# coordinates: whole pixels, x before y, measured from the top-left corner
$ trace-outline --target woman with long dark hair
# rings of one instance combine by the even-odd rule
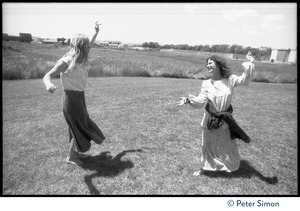
[[[209,79],[203,81],[200,93],[198,96],[190,95],[187,97],[181,97],[181,100],[176,105],[189,105],[195,108],[203,108],[205,105],[205,112],[201,123],[202,131],[201,152],[201,159],[200,170],[195,172],[194,175],[197,176],[201,175],[205,171],[221,171],[232,172],[238,170],[240,163],[240,157],[236,141],[236,139],[240,139],[247,143],[250,143],[250,138],[236,122],[232,115],[233,109],[231,105],[234,87],[241,85],[248,85],[252,78],[254,68],[253,59],[250,52],[246,55],[247,61],[242,64],[244,71],[240,76],[232,74],[226,62],[222,57],[214,56],[207,58],[206,62],[209,75]]]

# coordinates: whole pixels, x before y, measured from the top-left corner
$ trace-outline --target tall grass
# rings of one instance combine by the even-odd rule
[[[17,57],[16,57],[10,62],[3,62],[3,66],[2,73],[3,79],[11,80],[20,79],[29,79],[42,78],[45,74],[47,72],[55,65],[55,61],[47,61],[47,60],[30,57],[25,58],[21,56]],[[13,61],[17,59],[17,62]]]
[[[258,71],[254,73],[254,77],[253,81],[260,82],[280,83],[297,83],[297,66],[296,64],[292,64],[289,68],[289,65],[279,64],[275,64],[277,65],[273,65],[272,69],[272,73],[271,71],[267,71],[266,68],[262,68],[262,71]],[[267,64],[261,64],[262,67]]]
[[[120,50],[112,49],[91,48],[88,67],[89,77],[102,77],[123,76],[132,77],[136,76],[141,77],[158,77],[181,78],[202,79],[206,78],[206,72],[205,55],[199,54],[197,52],[189,51],[158,52],[148,51]],[[42,78],[54,65],[59,58],[63,56],[65,52],[69,51],[69,46],[60,46],[23,43],[12,41],[3,41],[3,45],[2,49],[3,55],[2,62],[3,60],[2,76],[4,80]],[[258,82],[283,83],[297,83],[297,65],[266,63],[255,61],[256,69],[254,76],[253,81]],[[227,60],[229,65],[235,74],[239,74],[242,72],[241,63],[244,61],[232,60]]]
[[[31,44],[27,43],[23,43],[16,41],[3,41],[2,50],[2,79],[6,80],[25,79],[29,79],[42,78],[55,64],[57,60],[64,53],[59,52],[58,48],[53,45],[44,45],[35,43]]]

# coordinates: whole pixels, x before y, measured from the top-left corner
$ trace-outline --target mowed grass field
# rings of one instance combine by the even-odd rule
[[[251,82],[249,86],[236,87],[233,102],[234,118],[253,140],[250,144],[237,141],[242,160],[240,169],[234,173],[208,173],[199,177],[192,176],[193,172],[199,169],[201,132],[200,123],[204,110],[175,106],[180,97],[199,93],[202,81],[195,79],[177,79],[150,77],[100,77],[89,78],[86,93],[86,101],[89,114],[102,130],[107,138],[101,145],[92,144],[89,157],[84,159],[85,164],[81,167],[70,165],[65,162],[69,146],[68,141],[68,128],[62,113],[62,90],[59,79],[53,79],[58,88],[53,95],[46,91],[41,79],[7,81],[3,81],[3,195],[10,195],[270,195],[298,195],[297,161],[297,84],[279,84]]]

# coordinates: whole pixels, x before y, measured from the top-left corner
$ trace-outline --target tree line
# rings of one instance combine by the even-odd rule
[[[173,44],[161,45],[157,42],[144,42],[141,47],[145,47],[159,49],[170,49],[185,50],[198,51],[209,52],[224,53],[243,54],[247,54],[250,50],[254,56],[258,58],[262,57],[266,57],[271,55],[272,49],[268,47],[255,48],[249,47],[251,46],[244,47],[240,45],[235,44],[233,45],[224,44],[206,45],[197,45],[191,46],[187,44],[179,44],[175,45]]]

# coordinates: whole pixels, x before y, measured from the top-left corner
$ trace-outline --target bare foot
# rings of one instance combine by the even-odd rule
[[[203,174],[204,172],[204,170],[200,169],[202,170],[197,171],[193,173],[193,176],[199,176]]]
[[[66,160],[67,163],[74,165],[83,165],[84,163],[76,158],[74,159],[73,157],[72,159],[69,157],[67,157]]]

